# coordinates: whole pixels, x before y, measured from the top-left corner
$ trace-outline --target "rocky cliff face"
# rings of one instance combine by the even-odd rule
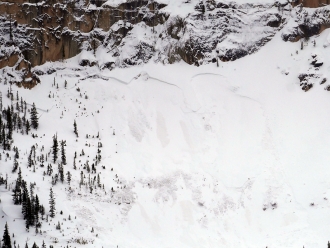
[[[172,13],[166,3],[146,0],[124,1],[116,5],[102,0],[81,1],[65,0],[58,1],[54,0],[41,1],[35,0],[8,0],[0,3],[0,45],[0,68],[10,67],[20,72],[19,76],[13,76],[12,80],[25,85],[37,83],[37,76],[31,73],[31,68],[49,61],[56,61],[70,58],[80,53],[80,65],[91,66],[97,65],[101,68],[125,67],[148,62],[151,58],[154,62],[171,63],[182,60],[190,64],[199,65],[205,63],[234,60],[255,52],[283,28],[290,18],[295,20],[296,25],[291,26],[283,31],[283,40],[288,41],[296,41],[304,37],[309,37],[318,33],[329,26],[329,10],[326,6],[318,8],[313,11],[306,11],[303,7],[317,7],[328,4],[329,0],[310,0],[269,4],[247,4],[225,3],[215,0],[198,1],[194,0],[183,2],[181,8],[191,8],[188,14]]]
[[[293,4],[296,5],[301,4],[305,7],[314,8],[320,7],[330,4],[330,1],[328,0],[296,0],[298,1],[293,1]]]

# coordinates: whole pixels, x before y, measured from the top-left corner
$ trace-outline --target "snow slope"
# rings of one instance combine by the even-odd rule
[[[182,63],[167,66],[151,63],[124,69],[101,70],[97,67],[86,68],[78,66],[79,56],[61,63],[48,63],[38,68],[44,70],[51,67],[63,68],[52,74],[41,76],[41,83],[30,91],[14,87],[29,104],[36,103],[39,113],[40,128],[35,132],[39,138],[18,134],[14,135],[15,144],[20,150],[20,166],[27,181],[38,183],[35,191],[48,212],[48,198],[51,178],[42,174],[45,169],[38,166],[35,173],[27,167],[27,156],[32,145],[38,143],[37,154],[44,145],[46,153],[50,151],[53,136],[56,132],[60,141],[66,139],[68,164],[63,169],[72,173],[71,191],[67,182],[54,185],[57,213],[55,218],[48,222],[44,221],[41,229],[44,233],[36,235],[33,229],[26,233],[19,206],[13,206],[10,192],[0,185],[0,231],[7,220],[10,233],[15,233],[14,239],[22,248],[27,239],[30,247],[35,240],[40,247],[43,239],[48,245],[55,241],[55,247],[62,247],[68,244],[72,247],[82,247],[77,242],[84,239],[88,242],[84,247],[273,247],[325,247],[329,237],[328,233],[330,214],[329,156],[327,150],[330,144],[329,113],[330,102],[329,93],[323,89],[327,84],[320,85],[316,82],[313,88],[306,93],[300,89],[298,75],[303,72],[313,71],[327,78],[330,64],[329,29],[315,39],[316,45],[310,40],[304,42],[304,49],[300,51],[300,43],[284,43],[278,34],[258,52],[236,61],[195,67]],[[80,171],[84,171],[87,181],[88,173],[82,168],[87,159],[91,164],[96,154],[97,142],[102,142],[102,160],[97,169],[105,189],[95,188],[92,194],[86,186],[79,187]],[[0,174],[8,174],[9,182],[13,184],[18,175],[11,173],[13,160],[2,158]],[[317,70],[310,65],[311,55],[316,53],[323,58],[324,64]],[[5,103],[11,103],[5,96],[8,85],[0,84]],[[73,157],[76,150],[78,155],[77,170],[73,170]],[[77,121],[79,138],[74,137],[73,120]],[[63,223],[61,232],[54,227],[59,222]],[[54,78],[59,87],[52,86]],[[86,155],[80,156],[82,148]],[[64,88],[65,79],[69,85]]]

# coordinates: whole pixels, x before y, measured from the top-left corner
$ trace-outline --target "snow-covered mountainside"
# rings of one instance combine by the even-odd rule
[[[11,247],[107,247],[111,248],[196,247],[270,248],[297,247],[316,248],[325,247],[330,237],[328,230],[330,221],[330,177],[328,149],[330,142],[330,80],[330,29],[326,29],[329,18],[329,7],[307,8],[297,3],[248,1],[179,1],[165,0],[153,2],[115,0],[93,2],[88,5],[83,1],[75,1],[75,21],[61,14],[71,6],[48,1],[33,3],[0,4],[0,11],[14,11],[15,5],[34,16],[35,7],[51,23],[51,12],[60,20],[51,37],[49,28],[31,27],[3,16],[0,25],[2,31],[0,52],[3,57],[0,73],[0,230],[1,246],[7,247],[8,237],[4,231],[7,223]],[[92,31],[79,32],[78,25],[89,25],[88,18],[108,8],[109,12],[132,5],[131,13],[139,19],[134,24],[117,20],[107,30],[92,25]],[[156,5],[159,11],[154,25],[144,19]],[[39,32],[50,39],[37,39],[34,35]],[[60,21],[78,28],[66,29]],[[50,50],[58,61],[45,62],[51,58]],[[139,8],[136,4],[147,4],[148,8]],[[25,19],[23,11],[16,18]],[[48,2],[52,6],[43,14]]]
[[[8,0],[0,3],[0,69],[9,66],[18,73],[9,79],[13,82],[22,84],[26,87],[31,87],[39,82],[38,73],[34,73],[31,69],[48,61],[57,61],[70,58],[80,54],[80,64],[84,66],[92,66],[96,64],[100,69],[112,69],[116,67],[128,67],[144,64],[152,61],[156,63],[171,64],[182,61],[197,66],[219,61],[232,61],[253,53],[257,51],[273,38],[275,34],[280,32],[284,41],[297,41],[302,38],[308,38],[319,33],[329,27],[329,5],[322,6],[323,1],[308,0],[303,2],[282,0],[252,1],[241,0],[236,2],[232,1],[206,0],[159,0],[155,1],[139,0],[80,1],[66,0],[57,1],[53,0],[41,1]],[[316,1],[320,8],[304,8],[303,6],[315,6]]]

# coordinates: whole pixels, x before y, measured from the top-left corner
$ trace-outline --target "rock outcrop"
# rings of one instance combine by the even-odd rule
[[[330,4],[330,0],[297,0],[299,1],[294,1],[294,5],[302,4],[304,7],[315,8],[321,7],[326,5]]]
[[[0,3],[0,68],[11,67],[20,72],[22,81],[30,73],[31,69],[48,61],[56,61],[71,58],[84,51],[81,55],[80,64],[84,66],[92,66],[97,65],[102,69],[106,68],[111,69],[116,66],[126,67],[147,62],[152,59],[156,62],[167,63],[172,63],[183,60],[189,64],[199,65],[205,63],[235,60],[255,52],[270,40],[277,32],[281,30],[294,11],[297,25],[283,30],[283,39],[287,41],[294,41],[317,34],[329,26],[329,9],[325,7],[316,9],[313,13],[305,11],[302,5],[308,7],[317,7],[323,4],[328,4],[328,0],[314,1],[310,0],[269,4],[249,4],[223,3],[216,0],[199,1],[191,0],[184,3],[188,6],[192,6],[192,11],[185,15],[172,14],[166,9],[166,5],[160,2],[145,0],[130,0],[114,6],[103,0],[48,0],[44,1],[32,0],[8,0]],[[36,80],[28,78],[28,82],[36,83]],[[101,57],[97,54],[108,54]],[[16,82],[21,80],[16,77]]]

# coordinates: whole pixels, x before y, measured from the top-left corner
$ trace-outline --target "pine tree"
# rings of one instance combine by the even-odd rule
[[[26,117],[27,105],[26,101],[24,101],[24,117]]]
[[[14,159],[14,163],[12,171],[14,174],[18,168],[18,164],[19,165],[16,156]]]
[[[8,134],[8,139],[12,139],[13,125],[12,116],[12,112],[9,106],[8,107],[6,112],[7,124],[8,132],[7,136]]]
[[[15,153],[15,158],[18,159],[19,158],[19,154],[18,149],[16,146]]]
[[[66,156],[65,151],[66,141],[61,140],[63,141],[60,142],[61,148],[61,161],[63,165],[66,165],[67,164],[66,160]]]
[[[330,248],[330,242],[328,240],[328,248]]]
[[[1,248],[12,248],[10,234],[9,235],[8,225],[6,221],[5,228],[2,241],[3,241],[2,246]]]
[[[35,129],[37,129],[39,125],[38,120],[38,113],[36,108],[35,103],[33,103],[30,114],[31,126]]]
[[[32,247],[33,248],[40,248],[36,245],[35,241]]]
[[[52,188],[50,188],[50,197],[49,201],[50,207],[50,217],[54,218],[55,216],[55,199],[54,194]]]
[[[78,137],[78,133],[77,128],[76,120],[74,120],[74,125],[73,123],[74,127],[74,132],[76,135],[76,137]]]
[[[58,172],[60,179],[63,184],[64,181],[64,169],[62,164],[58,164]]]
[[[22,177],[21,168],[19,168],[18,176],[17,181],[19,183],[19,187],[21,187],[22,183]]]
[[[1,134],[2,140],[2,145],[4,150],[6,150],[6,135],[5,128],[3,125],[2,132],[2,136]]]
[[[46,248],[46,246],[44,241],[43,239],[42,247],[40,248]]]
[[[40,213],[42,217],[42,221],[44,219],[45,211],[45,209],[43,205],[41,205],[40,208]]]
[[[21,190],[19,186],[18,187],[17,179],[16,182],[15,187],[13,193],[14,193],[13,196],[13,200],[15,205],[19,205],[20,204],[20,200],[19,200],[21,192]]]
[[[76,158],[74,158],[73,168],[76,170]]]
[[[71,179],[71,174],[69,170],[67,173],[67,179],[68,185],[70,185]]]
[[[57,135],[54,135],[53,138],[53,144],[52,148],[53,152],[53,162],[55,163],[58,157],[58,146]]]
[[[0,142],[1,144],[3,140],[3,136],[1,130],[2,132],[3,126],[2,116],[0,113]]]
[[[32,154],[31,151],[28,157],[28,167],[32,167],[33,163],[32,156]]]
[[[25,213],[24,217],[26,226],[26,229],[29,229],[29,226],[32,225],[32,218],[34,221],[34,216],[32,216],[31,200],[28,196],[25,204]]]
[[[26,134],[29,134],[30,129],[31,130],[29,121],[27,120],[26,119],[25,128]]]
[[[40,207],[38,195],[36,195],[35,200],[34,210],[35,218],[35,222],[36,226],[38,225],[39,221],[39,217]]]
[[[18,205],[22,203],[22,194],[21,189],[22,181],[21,170],[19,167],[18,177],[16,181],[15,187],[14,190],[13,200],[15,205]]]
[[[40,159],[40,164],[41,162],[40,166],[43,167],[44,167],[44,160],[45,162],[44,158],[44,154],[41,154]]]
[[[22,113],[24,111],[23,106],[23,99],[21,96],[20,101],[20,109]]]
[[[26,219],[27,213],[27,202],[29,197],[29,193],[27,189],[26,182],[24,181],[22,181],[22,190],[23,188],[22,197],[22,210],[23,218]]]
[[[100,176],[98,173],[97,178],[97,183],[98,187],[101,187]]]

